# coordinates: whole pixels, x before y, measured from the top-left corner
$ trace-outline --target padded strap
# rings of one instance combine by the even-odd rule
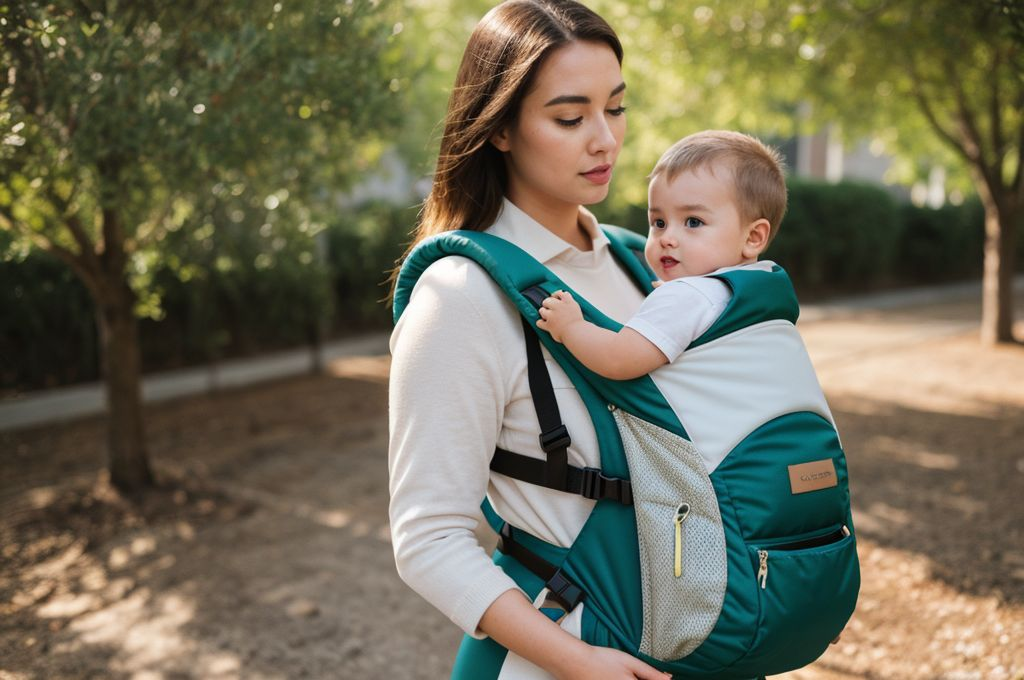
[[[514,540],[512,527],[506,523],[502,528],[499,538],[498,550],[516,560],[544,581],[550,597],[564,607],[567,612],[571,611],[586,598],[586,594],[574,583],[562,573],[560,569],[532,552],[520,543]]]

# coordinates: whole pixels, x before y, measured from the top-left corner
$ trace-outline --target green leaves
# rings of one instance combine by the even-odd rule
[[[82,2],[36,0],[0,7],[0,73],[9,74],[0,90],[0,198],[23,234],[26,228],[80,252],[67,229],[68,218],[76,219],[91,251],[127,250],[126,275],[138,295],[141,313],[155,317],[161,313],[151,273],[173,259],[179,271],[194,275],[196,260],[205,268],[213,266],[212,250],[225,254],[229,243],[270,223],[282,247],[261,246],[233,268],[294,266],[301,276],[324,276],[302,258],[312,252],[312,224],[333,211],[334,195],[355,180],[366,148],[398,126],[402,90],[391,87],[401,50],[393,39],[398,16],[397,2],[362,0],[285,3],[260,0],[256,2],[108,3],[105,11],[92,11]],[[290,197],[272,210],[263,199],[283,195]]]

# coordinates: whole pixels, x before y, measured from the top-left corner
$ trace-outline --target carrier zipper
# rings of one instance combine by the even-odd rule
[[[837,530],[825,535],[788,543],[768,546],[774,551],[790,551],[799,550],[831,544],[841,540],[851,533],[844,525]],[[759,569],[757,575],[761,588],[765,590],[768,573],[768,549],[758,549]]]
[[[675,577],[679,578],[682,573],[682,545],[683,541],[682,524],[687,517],[690,511],[690,505],[684,502],[679,504],[677,508],[674,520],[675,534],[675,556],[674,571]]]

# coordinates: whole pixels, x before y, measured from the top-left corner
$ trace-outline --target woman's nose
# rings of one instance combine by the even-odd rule
[[[588,151],[593,155],[610,152],[615,150],[617,145],[617,139],[608,121],[603,116],[596,119],[595,128],[592,135]]]

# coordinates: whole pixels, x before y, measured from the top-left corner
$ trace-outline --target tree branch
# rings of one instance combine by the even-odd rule
[[[52,254],[67,264],[93,293],[99,300],[99,285],[98,272],[92,271],[84,260],[68,249],[56,243],[51,239],[15,219],[12,214],[0,207],[0,228],[4,228],[17,233],[28,239],[38,248]]]
[[[1023,116],[1018,128],[1017,151],[1016,158],[1017,166],[1012,186],[1012,190],[1016,192],[1017,202],[1018,205],[1024,205],[1024,118]],[[1018,78],[1017,82],[1018,88],[1016,103],[1016,110],[1024,112],[1024,86]]]
[[[970,164],[974,161],[956,134],[946,129],[939,120],[932,105],[923,89],[923,79],[911,57],[907,62],[911,75],[911,87],[912,93],[923,115],[939,136]]]
[[[947,84],[953,91],[957,105],[960,125],[964,133],[965,139],[969,144],[965,149],[975,162],[983,168],[987,169],[982,139],[975,121],[975,116],[969,105],[963,87],[963,82],[957,70],[955,62],[947,56],[943,60],[946,73],[950,74]]]
[[[1002,108],[1000,94],[1000,72],[1003,60],[1003,53],[997,46],[994,51],[993,63],[990,72],[990,79],[991,85],[990,89],[989,112],[991,120],[991,127],[992,147],[994,151],[993,163],[998,172],[998,177],[1002,182],[1002,166],[1006,151],[1001,118]]]
[[[74,188],[71,196],[66,200],[60,197],[53,188],[52,184],[48,184],[45,191],[48,198],[60,212],[62,219],[78,245],[81,257],[95,259],[95,247],[85,230],[77,215],[75,215],[71,207],[74,195]]]

